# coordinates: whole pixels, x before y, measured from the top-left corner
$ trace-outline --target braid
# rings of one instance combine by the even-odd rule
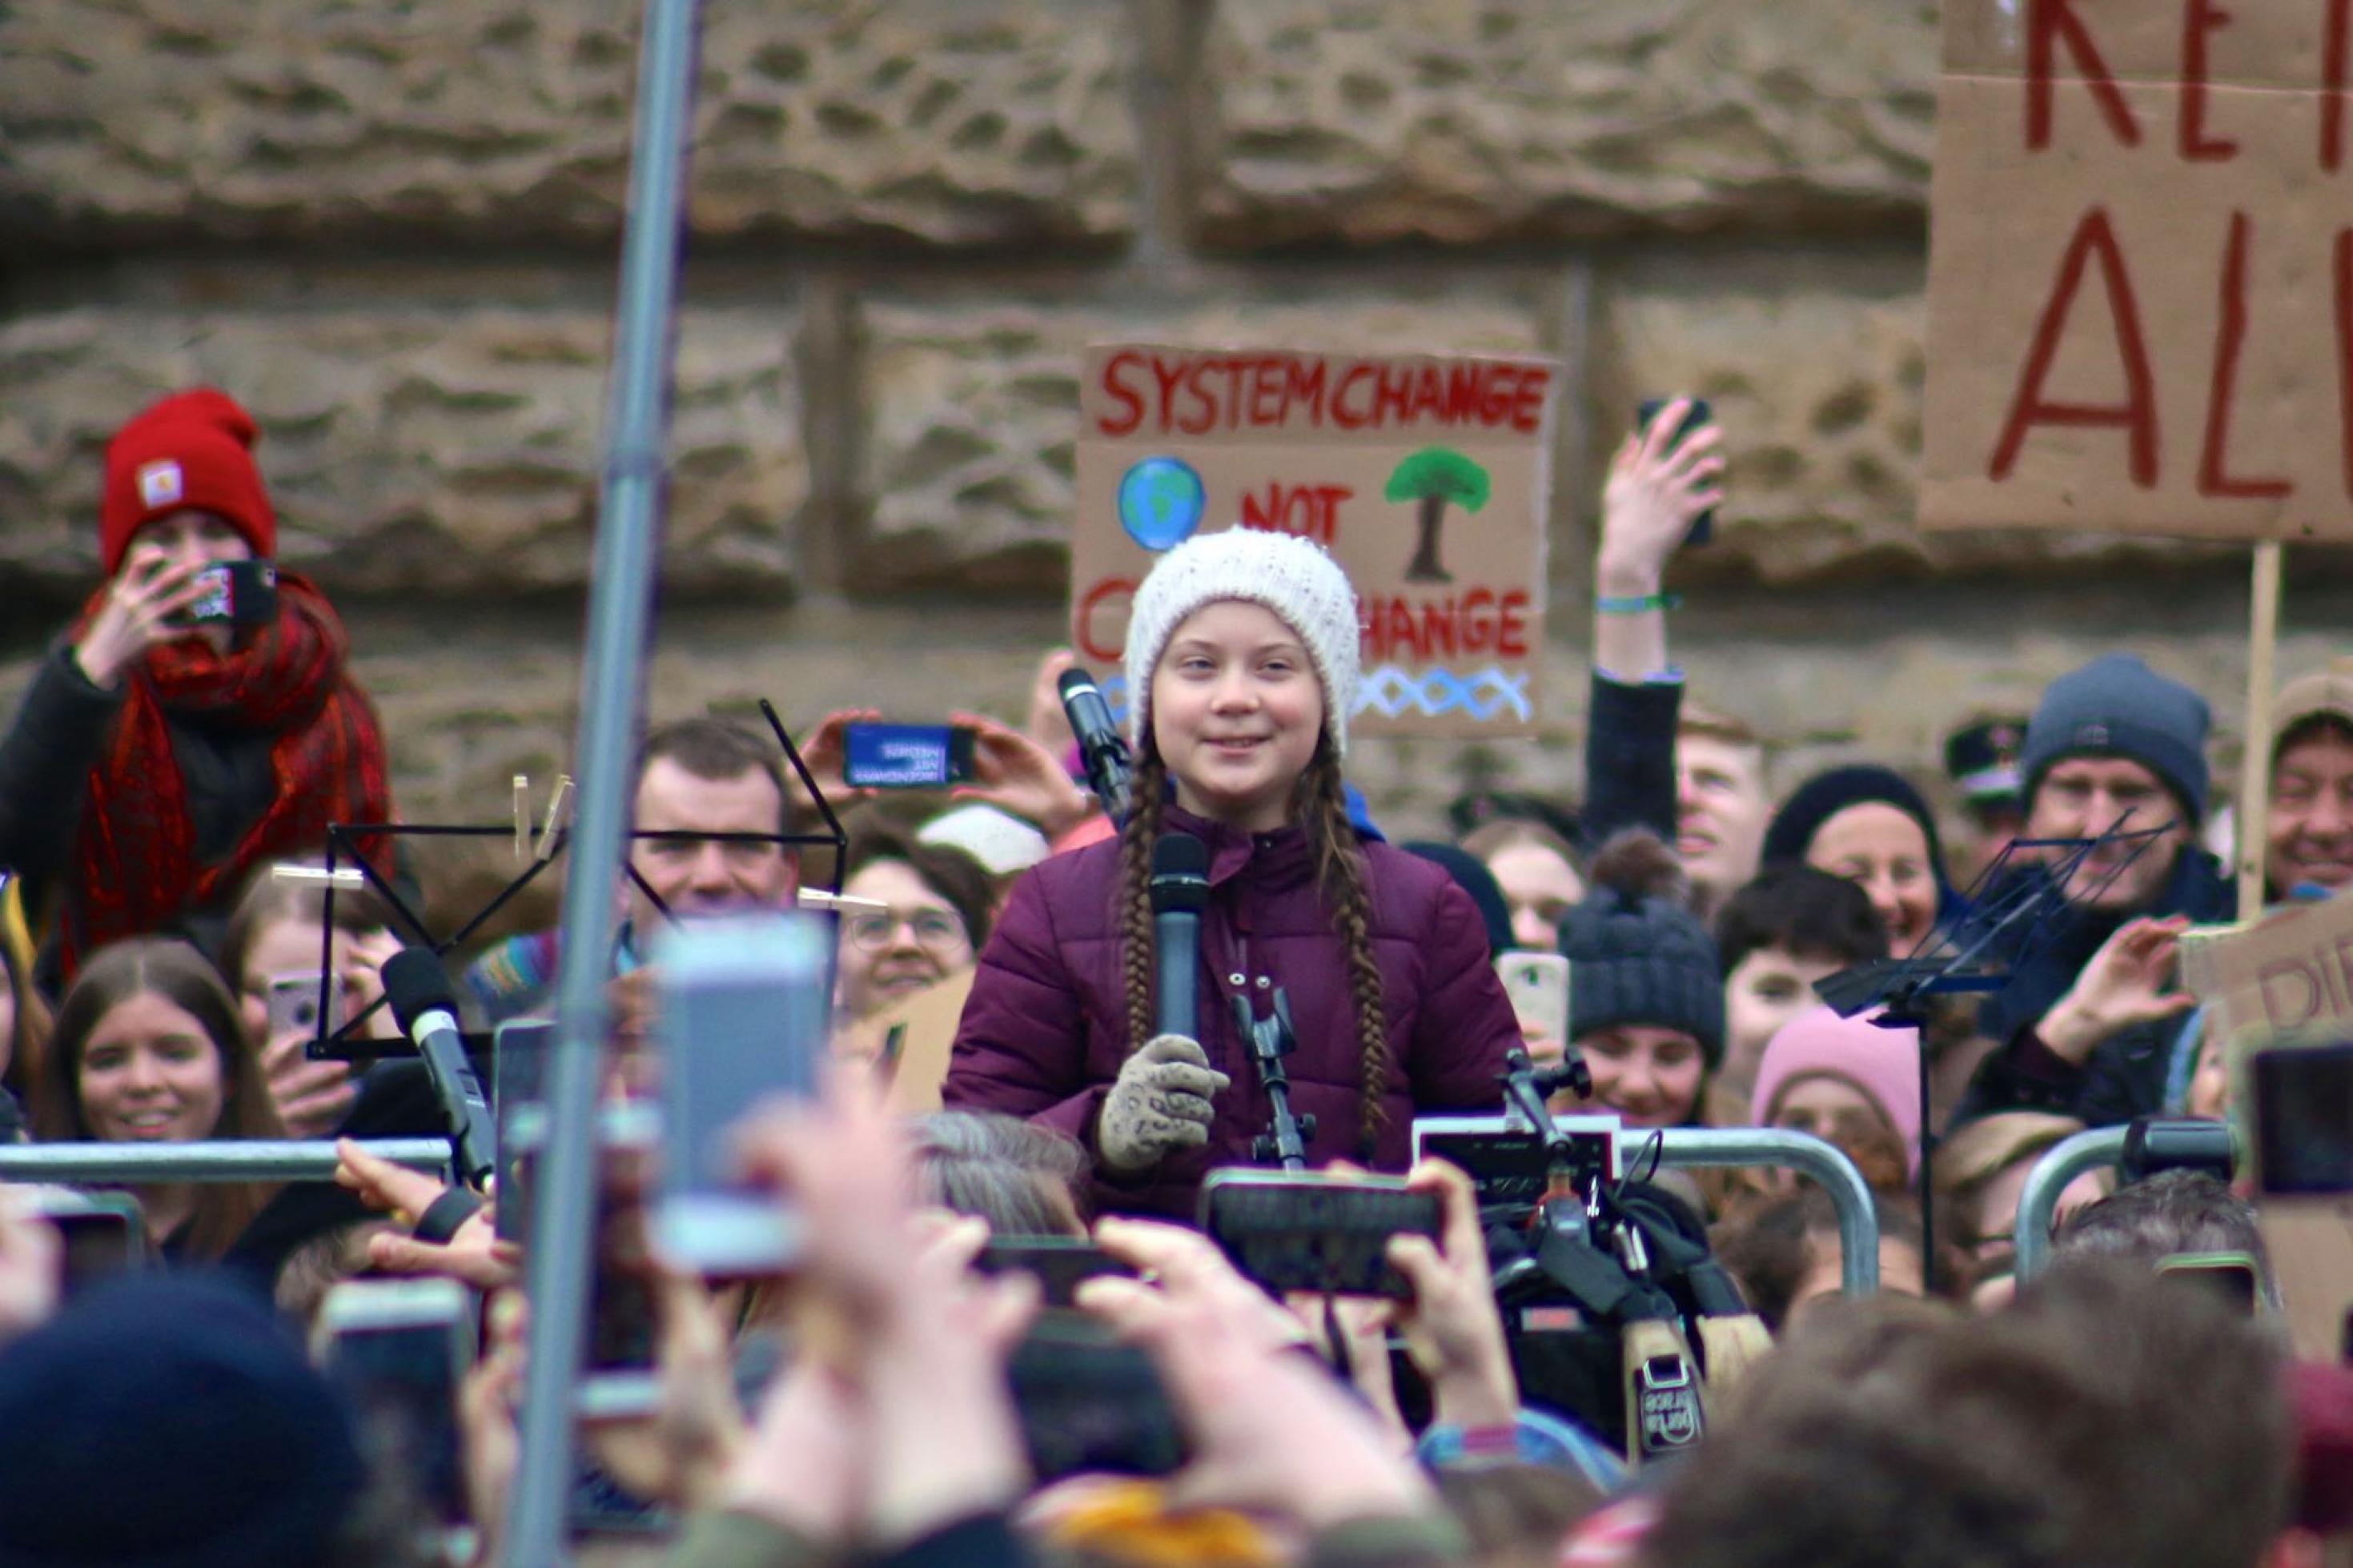
[[[1339,765],[1328,744],[1321,745],[1302,781],[1303,823],[1316,860],[1319,886],[1343,946],[1361,1047],[1360,1155],[1369,1161],[1378,1131],[1386,1120],[1384,1107],[1389,1063],[1382,981],[1370,938],[1371,903],[1363,855],[1347,817]]]
[[[1148,739],[1131,776],[1131,811],[1121,835],[1121,865],[1116,908],[1121,935],[1129,1053],[1134,1052],[1153,1037],[1153,984],[1154,936],[1149,884],[1152,858],[1162,823],[1166,777],[1166,765]]]

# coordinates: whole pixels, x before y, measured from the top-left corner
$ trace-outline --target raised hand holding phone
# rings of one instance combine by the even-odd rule
[[[207,592],[196,574],[205,563],[192,560],[174,561],[153,544],[134,545],[108,588],[96,614],[72,647],[72,656],[83,675],[95,686],[108,689],[119,685],[125,672],[154,647],[187,636],[189,628],[180,618]]]

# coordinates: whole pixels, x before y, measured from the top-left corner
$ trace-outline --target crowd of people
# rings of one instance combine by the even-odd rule
[[[1047,655],[1018,724],[965,712],[973,770],[951,790],[877,790],[847,782],[851,710],[825,716],[795,750],[716,716],[660,717],[642,737],[611,952],[607,1100],[647,1103],[667,1051],[656,978],[669,926],[794,907],[813,888],[834,932],[834,1063],[818,1100],[750,1108],[734,1136],[744,1174],[795,1214],[804,1248],[788,1279],[709,1280],[679,1272],[638,1234],[643,1177],[622,1153],[607,1168],[597,1296],[634,1290],[652,1401],[586,1424],[575,1523],[586,1552],[674,1564],[881,1563],[2279,1564],[2317,1563],[2353,1518],[2353,1374],[2291,1355],[2257,1208],[2210,1172],[2083,1176],[2059,1198],[2049,1271],[2014,1279],[2021,1193],[2038,1159],[2073,1132],[2158,1114],[2227,1121],[2232,1079],[2178,969],[2184,932],[2236,916],[2200,695],[2121,652],[2052,681],[2031,713],[1976,715],[1931,779],[1862,759],[1788,781],[1741,718],[1689,702],[1669,645],[1669,565],[1695,519],[1720,501],[1721,437],[1670,408],[1615,455],[1601,500],[1582,800],[1480,792],[1454,803],[1452,840],[1393,843],[1345,774],[1360,665],[1356,591],[1324,551],[1292,535],[1232,528],[1166,551],[1136,591],[1125,651],[1131,810],[1115,821],[1088,786]],[[339,1138],[333,1184],[142,1180],[77,1193],[0,1183],[0,1562],[50,1564],[500,1562],[526,1346],[522,1193],[478,1192],[377,1158],[368,1140],[450,1133],[426,1069],[396,1051],[383,970],[426,931],[377,722],[329,599],[273,561],[277,526],[244,410],[204,388],[139,412],[106,449],[98,589],[46,654],[0,746],[0,1141],[137,1144]],[[1649,1464],[1613,1392],[1603,1412],[1525,1352],[1535,1310],[1497,1299],[1498,1250],[1521,1244],[1463,1170],[1413,1155],[1418,1117],[1497,1115],[1518,1052],[1561,1082],[1553,1110],[1610,1117],[1656,1251],[1721,1266],[1756,1336],[1692,1334],[1707,1384],[1705,1436]],[[1393,1177],[1435,1205],[1437,1233],[1392,1237],[1387,1296],[1282,1297],[1193,1227],[1211,1173],[1261,1163],[1276,1106],[1252,1040],[1275,1020],[1309,1166]],[[418,1451],[321,1369],[345,1285],[454,1281],[478,1343],[453,1386],[446,1503]],[[2353,881],[2353,672],[2335,666],[2287,684],[2269,743],[2266,900],[2328,898]],[[1833,1144],[1873,1192],[1880,1291],[1850,1298],[1831,1194],[1787,1172],[1660,1169],[1657,1132],[1693,1126],[1785,1128]],[[1897,1016],[1822,1004],[1817,984],[1888,959],[1936,955],[1975,905],[2030,897],[2053,913],[1993,958],[2001,984]],[[473,1030],[550,1014],[560,935],[537,930],[447,954]],[[1155,945],[1155,851],[1169,835],[1198,841],[1206,868],[1196,970],[1165,973]],[[131,1215],[120,1257],[69,1258],[64,1215],[94,1194]],[[1093,1243],[1087,1279],[997,1268],[993,1242]],[[1130,1378],[1092,1415],[1048,1397],[1039,1364]],[[1514,952],[1567,960],[1550,1019],[1499,977]],[[2240,1259],[2252,1300],[2236,1305],[2173,1278],[2179,1260]],[[328,825],[345,825],[383,882],[327,890]],[[269,593],[227,607],[217,568],[246,562]],[[1102,1422],[1160,1459],[1106,1458]]]

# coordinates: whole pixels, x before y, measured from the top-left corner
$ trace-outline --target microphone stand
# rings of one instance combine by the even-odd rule
[[[1278,1163],[1285,1171],[1303,1172],[1307,1168],[1304,1142],[1315,1133],[1315,1117],[1299,1117],[1292,1111],[1289,1096],[1290,1082],[1283,1060],[1297,1046],[1286,992],[1279,986],[1274,990],[1271,1016],[1262,1019],[1254,1018],[1248,996],[1231,998],[1237,1026],[1248,1046],[1271,1104],[1271,1131],[1254,1139],[1252,1158],[1262,1163]]]

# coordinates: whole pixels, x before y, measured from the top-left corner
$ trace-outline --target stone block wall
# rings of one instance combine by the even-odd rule
[[[1658,0],[1632,8],[1516,0],[738,0],[709,6],[701,59],[662,616],[650,683],[657,715],[770,698],[797,724],[855,700],[916,720],[965,705],[1019,714],[1031,666],[1060,628],[1080,346],[1103,335],[1548,352],[1570,370],[1556,467],[1546,733],[1528,743],[1367,742],[1353,767],[1395,826],[1422,829],[1466,781],[1575,791],[1594,488],[1640,397],[1686,389],[1714,401],[1734,449],[1719,543],[1684,563],[1676,650],[1707,700],[1746,713],[1800,764],[1847,749],[1925,766],[1943,729],[1980,706],[2024,706],[2047,677],[2121,641],[2200,684],[2227,714],[2242,673],[2242,552],[2093,536],[1917,534],[1911,522],[1926,370],[1922,296],[1937,17],[1926,0]],[[153,395],[208,379],[251,405],[285,531],[284,556],[344,605],[394,737],[401,805],[413,818],[499,816],[512,772],[552,773],[568,754],[629,127],[638,7],[631,0],[37,0],[0,10],[0,700],[93,583],[98,457],[108,432]],[[2316,663],[2348,605],[2322,559],[2296,557],[2284,664]]]

